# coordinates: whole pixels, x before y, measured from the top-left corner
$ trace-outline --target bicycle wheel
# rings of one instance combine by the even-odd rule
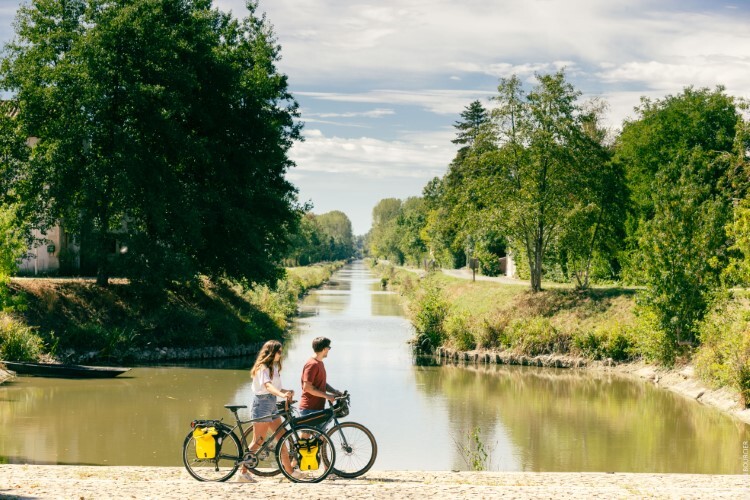
[[[315,483],[322,481],[331,472],[335,459],[335,450],[329,437],[324,432],[312,427],[297,427],[286,432],[279,441],[276,448],[280,471],[292,482]],[[283,454],[287,454],[294,470],[288,472],[282,465]]]
[[[233,476],[237,470],[242,456],[240,441],[234,433],[226,434],[223,438],[218,451],[216,457],[208,459],[197,458],[196,449],[196,443],[192,430],[185,438],[183,446],[183,462],[189,474],[196,479],[200,481],[216,481],[220,482],[225,481]]]
[[[356,478],[367,472],[373,465],[377,456],[377,443],[372,433],[364,426],[355,422],[343,422],[333,427],[326,433],[331,438],[336,454],[336,459],[333,469],[333,473],[343,478]]]
[[[255,467],[247,469],[258,476],[267,477],[278,475],[281,471],[279,467],[276,452],[276,446],[272,445],[262,450],[261,452],[257,453],[258,463]],[[244,433],[245,439],[248,447],[252,446],[254,435],[252,424]]]

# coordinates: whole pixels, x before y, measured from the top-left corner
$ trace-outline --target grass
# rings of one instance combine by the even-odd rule
[[[289,320],[296,312],[297,299],[309,289],[322,284],[341,263],[290,269],[285,279],[279,280],[276,287],[258,286],[248,289],[229,281],[214,282],[205,278],[191,284],[174,285],[170,290],[151,292],[130,285],[126,280],[116,280],[107,288],[98,287],[91,280],[37,279],[14,279],[11,284],[11,294],[25,297],[26,308],[14,317],[23,327],[32,328],[41,340],[43,353],[55,357],[70,350],[77,352],[97,352],[98,359],[127,361],[126,353],[133,350],[160,347],[199,348],[211,346],[232,347],[251,344],[282,336]]]

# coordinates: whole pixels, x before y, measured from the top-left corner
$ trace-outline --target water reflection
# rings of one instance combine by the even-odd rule
[[[493,468],[501,470],[562,471],[670,472],[677,473],[741,473],[741,444],[750,438],[748,426],[678,395],[616,376],[530,367],[501,366],[471,367],[444,366],[439,368],[415,367],[415,376],[426,395],[446,399],[450,422],[456,427],[455,435],[461,437],[476,426],[482,429],[492,453]]]

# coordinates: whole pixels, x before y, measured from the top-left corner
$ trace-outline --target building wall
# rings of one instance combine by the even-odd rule
[[[69,271],[79,268],[80,264],[78,247],[67,232],[60,226],[56,226],[43,233],[37,229],[32,232],[35,242],[27,251],[26,256],[19,262],[18,274],[25,275],[33,275],[58,274],[61,269],[61,254],[67,252]]]

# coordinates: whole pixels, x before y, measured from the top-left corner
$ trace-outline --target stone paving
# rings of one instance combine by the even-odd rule
[[[703,475],[681,474],[482,472],[449,472],[377,471],[369,473],[357,480],[329,479],[317,484],[294,484],[280,477],[258,478],[258,483],[202,483],[194,480],[180,467],[111,467],[32,465],[0,465],[0,498],[21,499],[141,499],[156,498],[173,499],[196,498],[226,499],[250,496],[254,498],[302,498],[306,499],[343,498],[347,500],[388,498],[397,499],[450,498],[545,498],[554,499],[611,498],[750,498],[750,475]]]

